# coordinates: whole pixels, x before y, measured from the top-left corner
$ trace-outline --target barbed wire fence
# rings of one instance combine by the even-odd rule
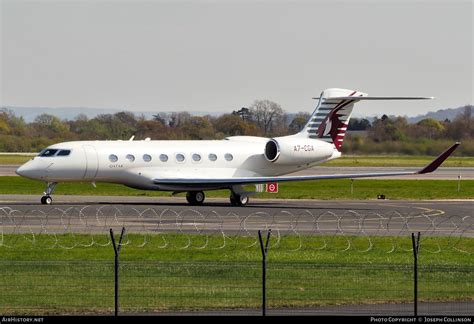
[[[364,212],[348,210],[338,212],[330,211],[319,212],[306,210],[297,213],[293,211],[261,212],[240,215],[234,212],[220,213],[213,211],[205,213],[195,209],[187,209],[180,211],[169,209],[104,206],[82,206],[63,209],[56,207],[45,211],[40,209],[19,210],[9,207],[0,207],[0,248],[14,248],[17,243],[29,242],[31,247],[72,249],[78,247],[108,246],[112,243],[107,234],[110,228],[117,229],[126,226],[128,234],[141,234],[134,237],[129,235],[123,245],[143,247],[153,244],[153,248],[204,249],[221,249],[230,247],[236,243],[236,238],[246,238],[250,241],[243,247],[252,248],[258,246],[257,231],[271,228],[273,232],[272,249],[280,248],[285,237],[296,237],[297,245],[285,249],[297,251],[304,248],[308,238],[319,238],[320,245],[312,245],[311,249],[322,250],[335,247],[331,246],[333,237],[344,238],[346,244],[339,248],[341,252],[355,250],[362,252],[370,252],[374,247],[374,238],[385,237],[391,242],[385,252],[392,253],[398,250],[411,251],[411,247],[400,246],[398,238],[407,238],[413,232],[421,232],[425,241],[432,241],[431,248],[424,252],[439,253],[444,248],[468,254],[474,253],[470,248],[459,245],[461,238],[474,238],[474,217],[470,215],[441,215],[432,211],[424,213],[402,213],[396,210],[388,212]],[[40,235],[49,237],[49,246],[37,246],[37,239]],[[186,238],[178,243],[169,238],[174,234],[179,234]],[[212,246],[209,240],[214,237]]]
[[[421,232],[421,253],[433,259],[452,254],[468,260],[474,252],[474,218],[469,215],[446,215],[434,210],[406,213],[395,210],[388,212],[344,210],[320,211],[310,210],[245,213],[245,208],[234,212],[204,211],[195,209],[174,210],[166,208],[105,205],[91,206],[20,209],[0,206],[0,254],[6,256],[19,252],[24,254],[20,260],[0,259],[0,314],[114,314],[114,260],[110,229],[118,233],[124,226],[127,230],[122,243],[125,254],[129,251],[157,251],[186,254],[186,259],[169,261],[150,258],[120,261],[120,311],[127,313],[156,313],[163,314],[199,311],[214,313],[259,314],[264,294],[269,314],[344,314],[413,315],[413,265],[408,262],[393,262],[402,253],[409,261],[413,250],[410,240],[412,232]],[[474,306],[474,264],[467,262],[459,264],[454,260],[439,260],[439,264],[419,264],[419,314],[430,315],[437,314],[450,315],[469,314]],[[34,250],[46,250],[66,256],[77,251],[94,251],[98,249],[110,250],[110,259],[37,260]],[[265,295],[262,286],[258,231],[272,231],[270,243]],[[336,259],[324,264],[296,259],[308,251],[314,254],[329,252]],[[193,258],[200,250],[227,256],[226,260],[216,262]],[[371,262],[372,253],[385,255],[384,262]],[[344,260],[366,258],[349,264],[337,260],[337,256],[345,256]],[[297,256],[289,261],[276,252]],[[242,254],[250,254],[251,258],[241,258]],[[234,261],[232,255],[241,256]]]

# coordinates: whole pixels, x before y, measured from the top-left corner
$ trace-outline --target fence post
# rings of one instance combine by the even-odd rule
[[[118,317],[119,307],[119,257],[122,246],[122,242],[125,231],[125,227],[122,227],[122,229],[120,237],[118,247],[116,244],[113,231],[111,227],[110,230],[110,234],[115,255],[114,265],[115,277],[115,291],[114,295],[115,305],[115,310],[114,315]]]
[[[419,253],[420,239],[421,233],[419,232],[418,231],[416,241],[415,239],[415,235],[416,234],[412,233],[412,244],[413,248],[414,264],[414,317],[418,316],[418,257]]]
[[[270,240],[271,230],[270,228],[267,232],[266,242],[263,242],[263,240],[262,235],[260,230],[258,230],[258,235],[261,249],[262,257],[262,316],[266,316],[266,260],[268,249],[268,245]]]

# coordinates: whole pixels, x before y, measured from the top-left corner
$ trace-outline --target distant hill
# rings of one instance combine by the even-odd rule
[[[424,119],[428,118],[432,118],[438,120],[443,121],[446,119],[452,120],[457,116],[464,113],[465,107],[464,105],[463,107],[453,108],[441,109],[435,112],[427,112],[429,113],[423,115],[419,115],[415,117],[409,117],[408,119],[409,123],[416,123]]]
[[[72,120],[80,114],[86,115],[89,119],[95,117],[100,114],[114,114],[123,111],[129,111],[131,110],[117,108],[117,109],[88,108],[82,107],[53,108],[43,107],[25,107],[3,106],[0,108],[6,108],[14,112],[15,115],[19,117],[22,116],[27,123],[33,122],[37,116],[44,113],[53,115],[61,119]],[[162,111],[158,110],[154,111],[131,111],[137,116],[144,115],[146,119],[151,119],[155,113],[168,113],[180,111],[187,111],[184,109],[179,110],[169,111]],[[213,116],[223,114],[219,112],[193,111],[188,111],[191,115],[196,116],[212,115]]]

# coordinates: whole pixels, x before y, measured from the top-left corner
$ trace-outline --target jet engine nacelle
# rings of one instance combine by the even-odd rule
[[[266,159],[270,162],[285,165],[306,164],[330,158],[334,152],[334,146],[331,144],[320,140],[294,136],[296,137],[282,137],[270,139],[266,144],[264,154]]]

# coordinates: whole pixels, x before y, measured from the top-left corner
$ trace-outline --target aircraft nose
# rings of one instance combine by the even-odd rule
[[[32,161],[28,161],[28,162],[22,165],[18,168],[17,168],[15,172],[19,175],[25,177],[33,179],[37,179],[41,177],[39,177],[39,172],[40,170],[38,165]]]
[[[20,176],[24,176],[25,170],[25,168],[23,164],[21,167],[20,165],[20,167],[16,169],[15,173]]]
[[[34,170],[29,163],[26,163],[17,168],[15,172],[20,176],[31,178],[33,176]]]

